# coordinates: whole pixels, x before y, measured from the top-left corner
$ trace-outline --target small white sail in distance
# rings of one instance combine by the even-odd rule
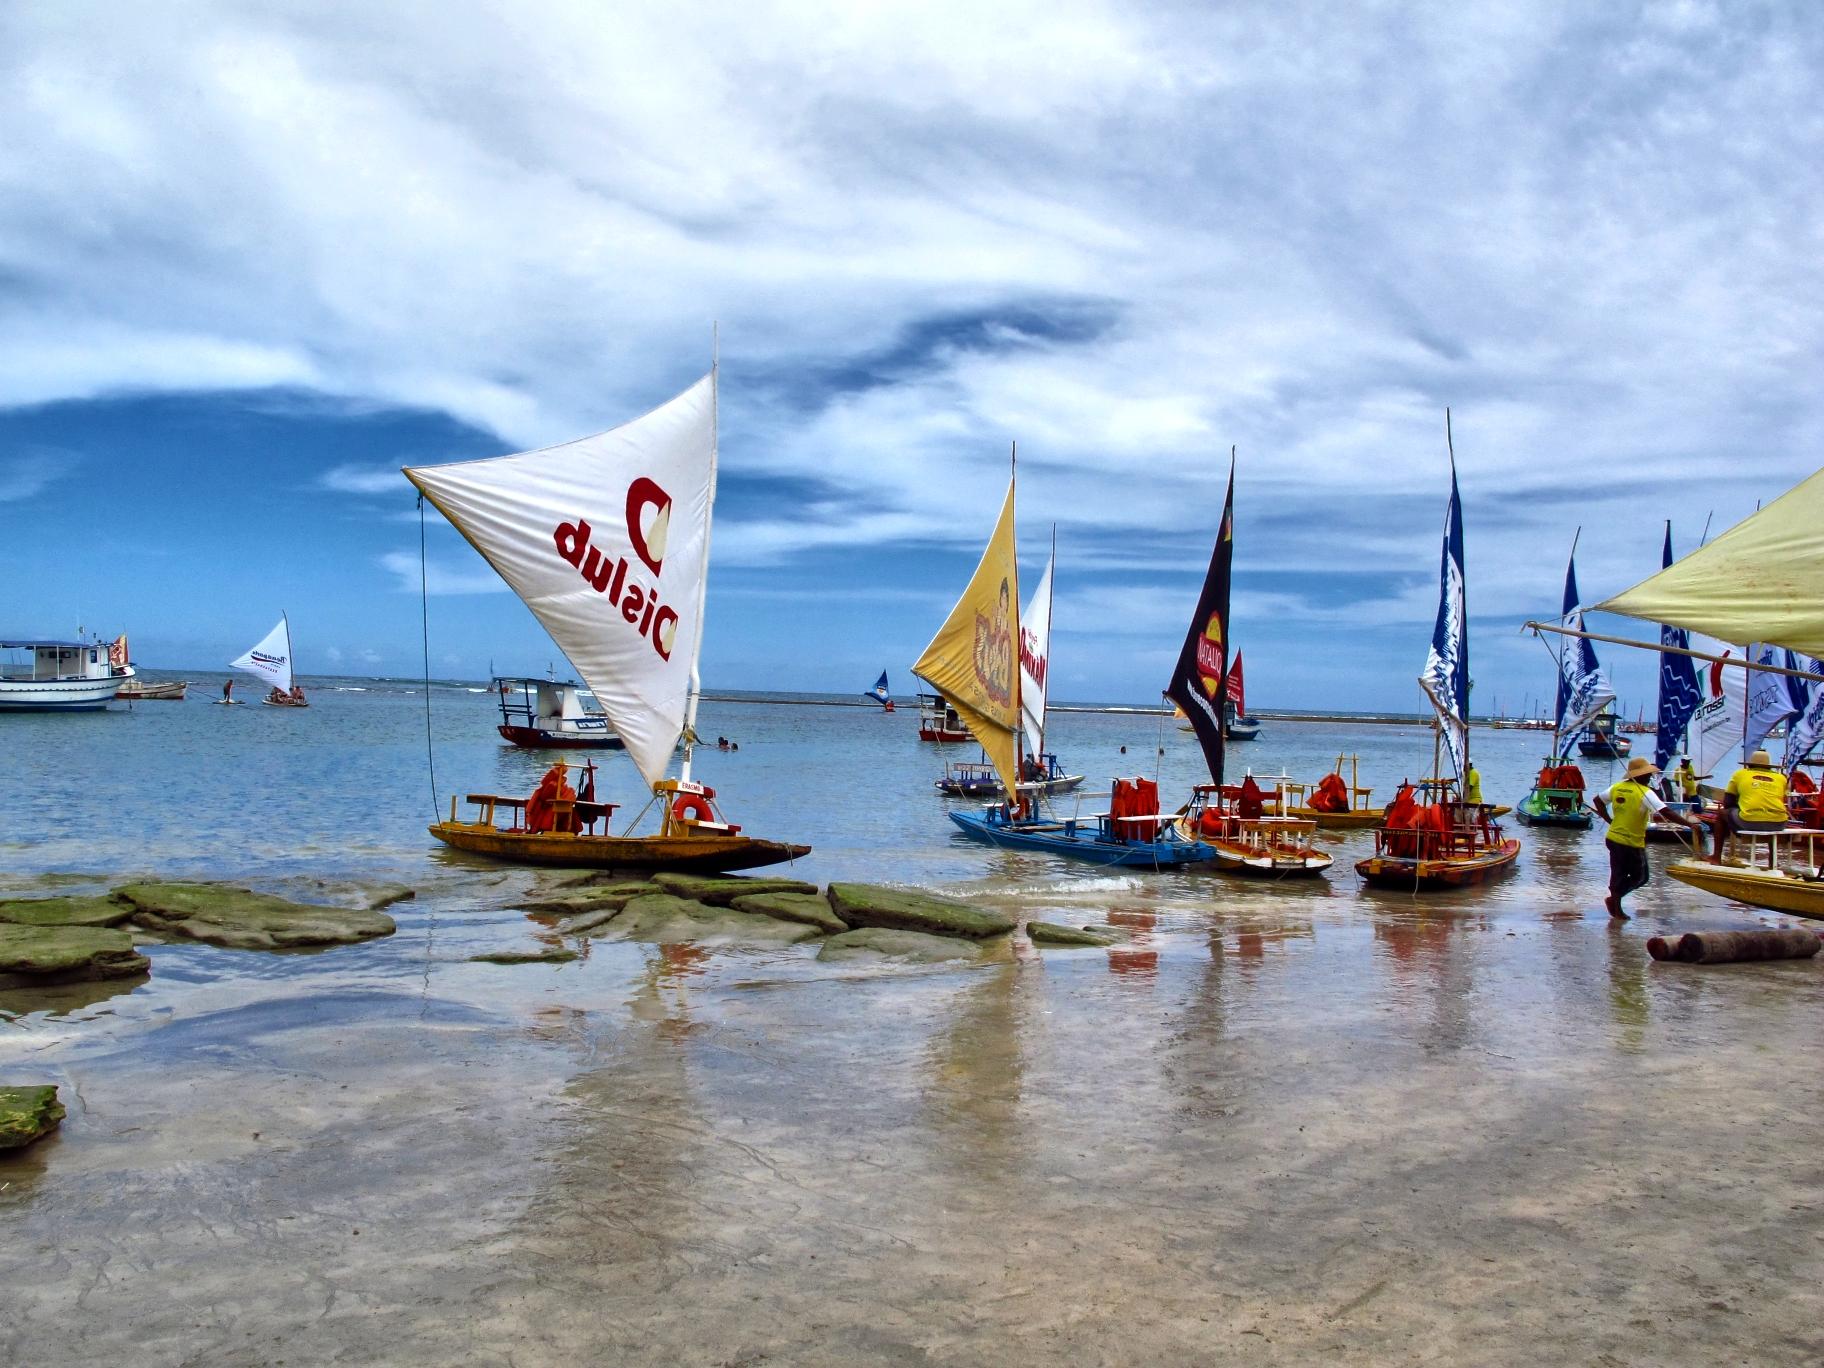
[[[293,664],[288,621],[283,614],[281,619],[261,641],[247,652],[230,663],[230,668],[246,671],[267,681],[283,692],[289,692],[293,685]]]
[[[1029,754],[1036,757],[1042,752],[1047,695],[1050,625],[1054,556],[1048,562],[1030,601],[1020,616],[1020,701],[1023,727]]]
[[[477,461],[405,469],[403,473],[466,538],[528,606],[601,703],[648,786],[659,782],[690,716],[701,637],[717,459],[716,386],[714,371],[672,400],[619,428],[557,446]]]

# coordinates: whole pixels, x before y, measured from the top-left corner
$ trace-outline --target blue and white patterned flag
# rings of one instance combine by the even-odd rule
[[[1799,713],[1809,701],[1801,695],[1795,698],[1794,681],[1787,676],[1751,670],[1748,677],[1747,698],[1747,722],[1743,745],[1744,758],[1758,748],[1770,733],[1783,722]],[[1752,656],[1757,665],[1781,666],[1792,657],[1788,651],[1784,661],[1774,646],[1764,645]]]
[[[1560,660],[1556,713],[1557,753],[1562,755],[1595,715],[1614,700],[1615,692],[1600,668],[1592,641],[1582,637],[1569,637]],[[1573,555],[1567,566],[1561,624],[1573,632],[1583,631],[1583,616],[1580,610]]]
[[[1418,680],[1434,707],[1456,776],[1463,779],[1467,755],[1467,718],[1469,695],[1469,675],[1462,515],[1453,458],[1450,498],[1443,539],[1440,578],[1440,598],[1431,646],[1423,672]]]
[[[1824,685],[1814,684],[1808,686],[1797,680],[1789,680],[1790,684],[1807,692],[1807,702],[1789,726],[1784,768],[1789,776],[1795,767],[1810,754],[1824,736]],[[1813,657],[1805,662],[1803,668],[1814,674],[1824,674],[1824,664]],[[1794,655],[1787,652],[1787,664],[1793,668]]]
[[[1694,658],[1662,650],[1660,657],[1657,722],[1654,763],[1662,772],[1670,766],[1673,756],[1683,748],[1684,736],[1691,717],[1703,699]],[[1687,630],[1661,624],[1661,648],[1690,649],[1690,635]],[[1673,561],[1669,519],[1666,525],[1661,567],[1671,567]]]

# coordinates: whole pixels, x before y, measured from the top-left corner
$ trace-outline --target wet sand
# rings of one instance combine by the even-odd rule
[[[573,965],[468,964],[477,950],[536,946],[539,926],[500,905],[508,890],[451,882],[401,906],[395,938],[304,957],[153,946],[153,976],[129,994],[88,987],[0,1032],[7,1080],[60,1082],[71,1113],[60,1135],[0,1164],[0,1363],[690,1364],[1356,1362],[1684,1364],[1818,1362],[1824,1353],[1824,1186],[1815,1049],[1824,991],[1817,962],[1708,969],[1650,964],[1643,942],[1657,930],[1744,925],[1746,914],[1654,883],[1628,927],[1545,901],[1463,905],[1359,895],[1342,887],[1266,891],[1211,879],[1205,907],[1159,896],[1143,879],[993,893],[996,906],[1069,923],[1110,911],[1135,937],[1115,950],[1042,951],[971,967],[828,966],[800,947],[751,953],[594,942]]]

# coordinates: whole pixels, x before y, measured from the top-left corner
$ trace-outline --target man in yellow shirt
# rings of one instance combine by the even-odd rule
[[[1689,757],[1683,757],[1675,774],[1681,798],[1686,803],[1695,802],[1698,798],[1699,780],[1691,764]]]
[[[1773,767],[1769,753],[1764,749],[1753,752],[1745,766],[1734,773],[1726,787],[1716,825],[1716,842],[1712,861],[1720,864],[1727,837],[1738,832],[1775,832],[1784,830],[1788,821],[1786,802],[1787,784],[1785,776]]]
[[[1622,897],[1650,881],[1646,850],[1646,828],[1650,817],[1659,813],[1696,831],[1700,826],[1671,810],[1651,785],[1658,768],[1644,757],[1630,760],[1624,779],[1591,800],[1594,809],[1610,827],[1605,844],[1610,856],[1610,891],[1604,903],[1611,917],[1627,921],[1629,915],[1622,909]]]

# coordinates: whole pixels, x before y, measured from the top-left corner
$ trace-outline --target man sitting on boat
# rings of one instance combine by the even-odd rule
[[[1732,835],[1743,832],[1777,832],[1785,829],[1788,823],[1787,784],[1784,774],[1773,768],[1769,753],[1762,748],[1751,754],[1745,766],[1734,773],[1725,789],[1715,826],[1716,838],[1712,862],[1721,863],[1726,842]]]

